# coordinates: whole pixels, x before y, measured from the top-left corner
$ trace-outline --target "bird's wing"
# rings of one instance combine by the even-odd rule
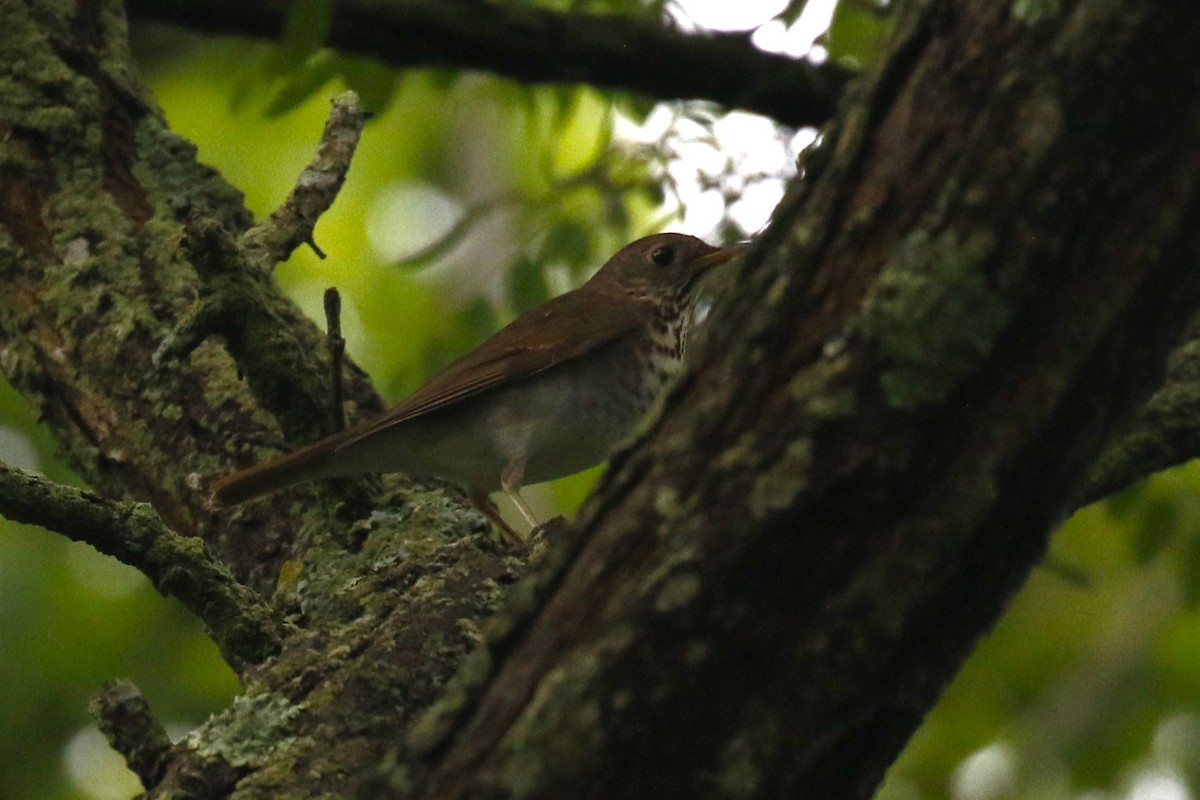
[[[502,383],[530,376],[582,355],[635,329],[642,320],[637,308],[630,301],[607,303],[603,311],[596,311],[593,297],[577,290],[560,296],[521,316],[470,352],[433,377],[409,398],[372,420],[350,430],[336,448],[340,450],[382,430],[482,393]]]

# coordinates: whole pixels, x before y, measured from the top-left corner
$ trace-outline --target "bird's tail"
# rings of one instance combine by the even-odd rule
[[[323,441],[267,462],[224,476],[211,485],[207,505],[210,510],[220,510],[290,486],[308,480],[333,476],[326,471],[333,454],[330,447]]]

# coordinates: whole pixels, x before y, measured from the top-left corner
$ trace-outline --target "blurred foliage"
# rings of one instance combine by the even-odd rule
[[[105,793],[86,795],[71,787],[67,773],[88,774],[97,787],[121,790],[126,798],[138,787],[115,754],[97,746],[103,742],[86,712],[86,701],[109,677],[130,677],[145,692],[159,718],[173,730],[189,730],[231,699],[237,688],[236,681],[198,622],[173,601],[164,600],[139,573],[89,548],[35,528],[0,521],[0,787],[0,796],[16,800],[113,796]],[[52,437],[38,426],[33,409],[8,386],[0,383],[0,432],[7,447],[0,446],[0,460],[42,470],[54,480],[79,485],[78,479],[55,458]],[[14,460],[15,441],[30,445]]]
[[[281,285],[318,321],[325,286],[339,286],[349,353],[370,372],[383,393],[394,400],[523,309],[576,284],[628,239],[666,226],[680,207],[704,192],[722,203],[708,236],[741,237],[754,229],[730,216],[739,201],[778,177],[773,167],[731,155],[728,142],[713,133],[724,121],[700,103],[675,106],[669,124],[649,125],[662,109],[643,100],[561,85],[529,89],[491,78],[442,70],[396,71],[320,48],[332,0],[296,2],[281,44],[199,39],[162,28],[137,29],[134,43],[143,71],[173,126],[246,195],[248,206],[261,217],[281,202],[313,151],[333,92],[350,85],[374,111],[342,195],[315,231],[328,260],[302,249],[276,272]],[[1074,516],[1055,537],[1047,565],[1037,570],[994,632],[987,636],[892,770],[879,796],[888,800],[1032,798],[1188,798],[1200,775],[1200,471],[1193,465],[1167,473]],[[183,732],[229,701],[238,687],[196,621],[154,593],[137,573],[50,533],[0,522],[0,796],[15,798],[123,797],[134,791],[90,733],[85,700],[108,677],[128,677],[142,688],[159,717]],[[41,469],[56,480],[79,482],[55,459],[53,442],[22,398],[0,386],[0,459]],[[844,0],[827,39],[830,57],[866,64],[876,55],[887,29],[887,3]],[[546,515],[574,508],[595,478],[595,470],[535,491],[529,499]],[[631,0],[537,0],[547,8],[661,16],[677,4]],[[790,25],[815,4],[794,0],[769,12]],[[624,120],[647,123],[653,132],[635,140],[618,135]],[[680,164],[702,160],[686,177]]]
[[[887,0],[840,0],[834,13],[830,27],[824,38],[830,58],[847,64],[860,67],[869,64],[883,52],[881,45],[891,26],[893,4]]]
[[[1037,569],[994,631],[982,642],[891,771],[880,798],[996,798],[1188,798],[1200,784],[1200,623],[1194,562],[1200,542],[1200,465],[1193,463],[1140,483],[1118,496],[1078,512],[1054,537],[1047,565]],[[1157,778],[1163,794],[1145,794],[1148,775]]]

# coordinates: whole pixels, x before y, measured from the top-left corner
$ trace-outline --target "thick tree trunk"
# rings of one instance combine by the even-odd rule
[[[1189,3],[1064,3],[1061,15],[1032,19],[1029,5],[964,0],[907,5],[890,60],[849,105],[803,185],[776,215],[764,264],[751,264],[716,320],[712,346],[642,447],[609,476],[581,524],[584,532],[544,603],[512,640],[494,678],[434,752],[421,796],[649,797],[653,796],[868,797],[939,691],[1044,552],[1049,531],[1084,494],[1100,450],[1142,403],[1197,308],[1200,208],[1200,63],[1195,50],[1200,21]]]
[[[204,513],[194,477],[319,431],[324,394],[315,332],[239,254],[248,219],[236,195],[171,134],[131,77],[118,11],[19,7],[0,41],[0,58],[20,92],[0,96],[0,368],[41,406],[76,467],[104,494],[147,498],[177,532],[202,537],[243,582],[271,597],[287,626],[277,655],[245,670],[247,695],[171,752],[151,797],[352,792],[368,768],[398,746],[402,766],[378,775],[378,793],[427,797],[868,797],[938,692],[1044,551],[1049,529],[1081,500],[1193,453],[1162,439],[1162,431],[1195,431],[1194,347],[1182,346],[1199,305],[1200,19],[1188,0],[1050,3],[946,0],[904,6],[889,60],[857,86],[710,327],[709,346],[639,446],[618,459],[574,531],[556,536],[532,580],[491,624],[447,693],[440,689],[521,563],[490,550],[474,514],[445,503],[442,490],[418,487],[366,498],[347,489],[296,494],[227,519]],[[200,308],[223,337],[155,367],[154,352]],[[369,407],[374,398],[360,380],[351,397]]]

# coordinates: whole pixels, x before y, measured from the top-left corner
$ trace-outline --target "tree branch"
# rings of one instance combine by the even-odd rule
[[[408,789],[426,796],[796,796],[864,797],[975,640],[1044,550],[1047,535],[1108,439],[1145,400],[1133,372],[1155,375],[1198,305],[1200,130],[1196,74],[1191,2],[1061,2],[1066,24],[1031,24],[991,0],[940,0],[908,6],[931,15],[902,28],[888,66],[855,96],[773,230],[765,261],[741,274],[737,293],[712,314],[710,346],[638,449],[620,456],[568,542],[555,537],[540,584],[505,592],[523,566],[495,552],[479,519],[442,487],[405,483],[356,517],[299,490],[215,520],[201,511],[194,477],[278,444],[278,429],[249,395],[224,350],[206,341],[187,358],[153,367],[150,356],[201,294],[245,268],[221,252],[250,225],[237,193],[202,167],[134,84],[116,1],[71,4],[33,0],[13,7],[0,48],[19,102],[0,103],[0,250],[6,286],[0,294],[0,367],[37,406],[89,482],[109,493],[150,498],[175,531],[199,531],[244,582],[270,592],[280,613],[295,619],[277,656],[244,673],[246,694],[169,752],[163,779],[147,796],[346,796],[442,692],[447,674],[483,639],[436,719],[416,729],[424,760],[408,763]],[[266,309],[255,345],[302,354],[279,369],[319,372],[320,335],[263,278],[254,307]],[[484,627],[481,621],[514,593],[514,610]]]
[[[820,65],[758,50],[744,34],[687,35],[660,25],[629,17],[556,12],[540,8],[462,0],[401,0],[385,3],[364,0],[335,2],[326,44],[344,52],[370,56],[397,67],[440,66],[487,71],[522,82],[573,82],[638,93],[658,100],[702,99],[763,114],[791,126],[819,126],[830,117],[851,74],[833,63]],[[282,0],[230,3],[213,0],[128,0],[126,6],[131,17],[167,22],[211,33],[274,38],[280,34],[290,4]]]
[[[269,270],[286,259],[299,244],[308,243],[321,259],[326,257],[313,240],[313,231],[319,218],[331,206],[343,184],[363,129],[371,114],[362,108],[355,92],[345,92],[332,99],[330,113],[313,160],[301,174],[285,202],[266,220],[257,224],[243,235],[241,245],[249,261]]]
[[[306,424],[282,412],[304,390],[316,428],[327,424],[329,396],[328,369],[320,330],[277,290],[267,270],[248,268],[237,244],[251,222],[240,193],[196,160],[196,148],[172,132],[135,78],[118,0],[72,4],[33,0],[6,13],[0,55],[14,89],[0,110],[0,370],[38,409],[72,465],[100,494],[148,499],[172,530],[199,536],[240,582],[271,598],[276,613],[299,624],[283,628],[279,654],[240,672],[247,694],[169,752],[162,780],[147,796],[221,796],[240,780],[256,796],[352,794],[354,777],[379,760],[414,716],[435,700],[524,566],[510,554],[497,552],[484,520],[451,488],[396,479],[367,505],[341,502],[349,492],[298,488],[218,516],[204,511],[203,477],[264,456],[280,447],[280,427],[263,408],[283,416],[290,432]],[[245,309],[248,323],[226,328],[226,348],[209,338],[183,358],[152,358],[173,331],[186,340],[189,318],[207,313],[197,300],[223,295],[210,309]],[[346,398],[360,408],[377,400],[366,381],[347,370]],[[237,372],[240,363],[268,372],[253,380],[280,393],[257,402]],[[148,508],[129,505],[140,521]]]
[[[1149,475],[1200,456],[1200,340],[1193,339],[1176,350],[1170,360],[1165,382],[1154,394],[1128,429],[1115,438],[1097,462],[1082,493],[1082,505],[1108,496]]]
[[[207,337],[221,334],[262,406],[276,415],[289,441],[304,442],[330,432],[326,410],[334,394],[341,398],[343,374],[340,356],[332,387],[325,384],[323,371],[315,368],[310,350],[277,345],[279,340],[300,334],[281,318],[273,300],[274,290],[266,276],[300,244],[306,242],[323,258],[313,239],[313,230],[321,215],[333,204],[345,178],[369,113],[362,109],[355,92],[345,92],[332,100],[331,109],[313,160],[301,173],[287,199],[267,218],[239,236],[214,215],[197,210],[188,221],[184,244],[205,283],[200,297],[153,353],[154,365],[189,356]],[[367,408],[378,410],[380,402],[365,384],[365,375],[351,363],[350,376],[356,379],[359,401],[367,400]]]
[[[147,702],[135,685],[126,680],[115,680],[108,683],[92,698],[89,707],[111,747],[124,757],[130,770],[137,774],[144,788],[152,788],[160,781],[166,757],[171,747],[171,741],[164,727],[151,713]]]
[[[41,526],[88,545],[142,571],[161,594],[173,596],[207,625],[211,635],[231,664],[241,665],[258,663],[279,650],[281,630],[271,611],[254,592],[235,581],[227,569],[214,559],[200,539],[182,537],[167,528],[147,503],[122,504],[67,486],[56,484],[44,478],[22,470],[0,465],[0,514],[13,521]]]

